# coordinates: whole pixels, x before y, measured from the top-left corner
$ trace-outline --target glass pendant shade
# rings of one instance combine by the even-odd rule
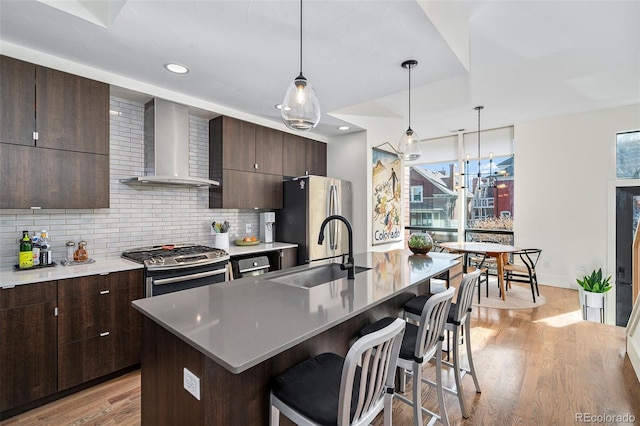
[[[289,86],[287,90],[282,104],[281,113],[282,120],[287,127],[294,130],[309,130],[315,127],[319,122],[321,116],[320,105],[315,92],[312,86],[301,73]]]
[[[422,150],[419,143],[419,138],[416,132],[409,127],[402,135],[398,144],[398,149],[399,155],[402,159],[406,161],[410,161],[417,160],[422,154]]]

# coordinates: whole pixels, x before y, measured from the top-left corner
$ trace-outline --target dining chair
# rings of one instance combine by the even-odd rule
[[[504,265],[505,279],[505,290],[508,290],[511,282],[521,282],[530,284],[534,304],[536,301],[536,294],[540,296],[536,271],[536,266],[542,251],[541,249],[524,249],[513,253],[515,259],[519,258],[522,264],[515,264],[513,261]]]
[[[406,324],[402,319],[397,318],[385,326],[357,340],[350,348],[345,358],[333,353],[324,353],[297,364],[273,380],[270,396],[270,426],[278,425],[281,413],[299,425],[315,426],[320,425],[369,425],[380,412],[384,410],[384,426],[392,426],[392,402],[396,367]]]
[[[471,273],[477,270],[480,270],[480,275],[477,281],[478,293],[477,291],[478,301],[478,305],[481,301],[481,286],[484,282],[485,286],[486,297],[489,297],[489,268],[486,264],[489,257],[485,254],[476,254],[468,258],[470,266],[467,266],[466,273]]]
[[[394,397],[413,407],[414,415],[414,426],[423,426],[422,412],[426,413],[432,417],[429,424],[436,420],[440,420],[442,424],[448,426],[449,422],[444,400],[444,396],[442,384],[442,347],[444,328],[455,289],[451,287],[442,292],[430,296],[423,307],[418,325],[407,323],[397,363],[397,367],[413,378],[413,385],[412,400],[399,393],[394,393]],[[422,383],[426,383],[435,387],[438,399],[438,414],[422,406]],[[363,328],[359,333],[363,336],[379,330],[397,318],[385,317]],[[436,367],[436,381],[430,381],[422,377],[422,367],[432,359],[435,359]]]
[[[469,273],[464,276],[459,287],[455,304],[451,303],[445,326],[445,331],[453,333],[453,344],[449,345],[449,341],[447,337],[447,346],[453,349],[453,363],[446,361],[441,362],[454,369],[455,387],[443,387],[444,391],[457,396],[463,417],[469,417],[462,391],[462,379],[467,373],[472,376],[477,393],[481,392],[473,361],[470,336],[470,321],[472,309],[473,294],[481,275],[480,269]],[[406,319],[419,320],[423,302],[419,296],[407,302],[404,306]],[[466,344],[466,352],[469,368],[462,367],[460,363],[460,336],[466,333],[464,340]]]

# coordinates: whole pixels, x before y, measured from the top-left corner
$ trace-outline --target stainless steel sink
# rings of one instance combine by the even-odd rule
[[[340,264],[336,263],[332,263],[315,267],[300,271],[282,274],[268,279],[270,281],[298,287],[309,288],[332,281],[347,277],[347,271],[340,268]],[[355,274],[361,273],[370,269],[365,267],[355,266]]]

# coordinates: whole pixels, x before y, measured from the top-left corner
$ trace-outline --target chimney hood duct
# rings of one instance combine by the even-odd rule
[[[219,186],[219,182],[203,178],[189,177],[189,115],[187,106],[156,98],[151,100],[145,105],[144,128],[144,176],[137,176],[127,179],[121,179],[120,182],[129,184],[166,185],[200,187]]]

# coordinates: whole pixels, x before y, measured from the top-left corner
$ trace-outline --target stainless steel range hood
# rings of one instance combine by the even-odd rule
[[[187,106],[156,98],[148,102],[145,106],[144,151],[144,176],[136,176],[126,179],[121,179],[120,182],[128,184],[171,185],[198,187],[219,186],[219,182],[203,178],[189,177],[189,115]]]

